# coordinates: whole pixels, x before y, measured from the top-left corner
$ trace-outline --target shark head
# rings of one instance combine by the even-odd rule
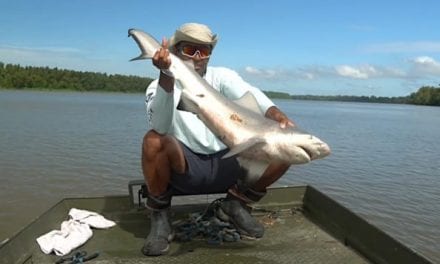
[[[304,134],[293,129],[287,129],[291,131],[283,133],[279,133],[275,136],[268,137],[269,142],[268,142],[267,146],[272,149],[271,152],[276,155],[278,160],[285,162],[289,164],[304,164],[316,159],[320,159],[325,157],[329,155],[331,151],[328,145],[324,142],[318,138],[312,135],[308,134]]]

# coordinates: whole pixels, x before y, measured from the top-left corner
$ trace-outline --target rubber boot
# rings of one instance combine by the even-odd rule
[[[145,241],[142,249],[142,253],[147,256],[157,256],[165,254],[169,249],[169,245],[173,238],[173,231],[169,219],[169,210],[171,203],[171,192],[168,192],[158,197],[154,197],[148,196],[147,203],[147,208],[151,209],[150,218],[150,231]]]
[[[267,192],[258,192],[251,189],[248,189],[244,191],[239,191],[237,185],[228,190],[228,193],[225,199],[221,203],[217,212],[217,216],[223,221],[227,221],[233,224],[241,236],[251,239],[261,238],[264,234],[264,226],[255,219],[251,214],[251,208],[248,204],[259,201]]]

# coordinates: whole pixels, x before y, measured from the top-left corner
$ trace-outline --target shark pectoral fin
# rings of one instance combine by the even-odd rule
[[[180,97],[180,100],[177,106],[177,110],[185,111],[190,112],[196,114],[199,112],[199,106],[197,103],[197,99],[191,94],[190,94],[185,90],[183,90]]]
[[[255,146],[256,147],[261,147],[264,143],[265,145],[265,140],[262,138],[252,138],[244,142],[234,146],[235,147],[231,148],[229,152],[225,154],[222,158],[228,158],[238,154],[249,149],[250,148]]]
[[[236,100],[234,102],[245,108],[246,108],[256,113],[264,116],[264,114],[260,108],[258,103],[255,97],[251,92],[247,91],[243,96]]]
[[[237,159],[241,167],[245,169],[246,173],[244,176],[243,180],[246,185],[251,186],[257,181],[258,181],[263,174],[266,170],[269,165],[269,163],[264,161],[259,160],[255,160],[241,157],[238,157]]]

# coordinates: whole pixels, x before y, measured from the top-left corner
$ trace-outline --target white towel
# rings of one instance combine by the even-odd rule
[[[93,234],[91,229],[89,225],[73,220],[63,221],[61,225],[61,230],[53,230],[48,233],[37,238],[37,241],[41,249],[45,254],[49,254],[53,251],[57,256],[63,256],[69,254],[71,250],[76,248],[80,246],[86,242]]]
[[[104,229],[114,226],[116,223],[110,220],[105,219],[103,216],[97,213],[91,211],[76,209],[77,208],[72,208],[69,212],[69,216],[74,220],[87,224],[93,228]]]
[[[69,220],[62,222],[61,226],[61,230],[53,230],[41,236],[36,239],[42,251],[46,254],[54,253],[59,256],[63,256],[69,254],[74,249],[84,244],[87,240],[91,238],[93,234],[91,227],[98,228],[108,228],[113,226],[117,223],[106,219],[101,215],[97,213],[85,210],[80,210],[73,207],[69,212]]]

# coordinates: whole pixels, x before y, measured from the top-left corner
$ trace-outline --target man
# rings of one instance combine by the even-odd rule
[[[189,23],[181,26],[169,40],[163,39],[162,46],[153,57],[153,65],[160,69],[159,79],[152,82],[146,90],[146,106],[150,130],[145,135],[142,148],[142,167],[145,180],[148,186],[147,206],[151,211],[151,230],[141,251],[147,256],[156,256],[166,253],[173,234],[169,221],[168,212],[173,194],[199,194],[227,192],[227,196],[220,205],[219,214],[224,220],[231,222],[242,235],[251,238],[261,238],[264,233],[264,227],[251,216],[248,204],[259,200],[266,194],[266,187],[278,180],[287,170],[290,165],[271,163],[254,185],[248,186],[241,180],[246,172],[240,166],[236,157],[220,158],[229,151],[226,147],[194,114],[176,109],[181,93],[181,89],[168,70],[171,63],[169,55],[171,52],[183,60],[192,60],[195,70],[215,88],[230,99],[238,99],[249,90],[253,94],[266,117],[278,121],[281,127],[293,126],[293,122],[283,113],[261,91],[247,83],[235,72],[229,69],[208,67],[209,59],[218,39],[205,24]]]

